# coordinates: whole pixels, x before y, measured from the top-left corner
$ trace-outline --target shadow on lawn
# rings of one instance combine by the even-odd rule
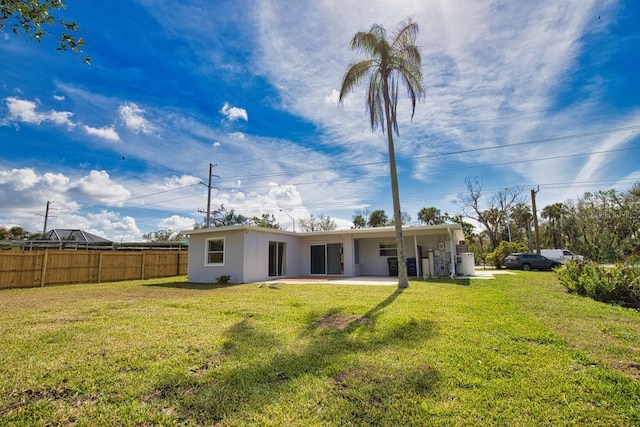
[[[376,324],[384,309],[397,299],[403,290],[399,289],[362,316],[344,314],[341,309],[332,309],[322,314],[311,314],[307,321],[309,325],[300,336],[283,341],[278,335],[260,325],[252,318],[244,318],[225,331],[226,339],[221,349],[211,354],[201,367],[165,380],[149,394],[164,400],[158,404],[171,406],[180,420],[208,425],[226,421],[234,422],[257,422],[273,409],[274,402],[284,405],[291,404],[293,410],[300,405],[308,405],[312,418],[330,423],[344,419],[345,413],[349,414],[346,422],[368,420],[377,425],[396,411],[418,415],[421,410],[416,398],[429,393],[440,380],[439,372],[416,357],[408,357],[412,349],[436,335],[435,322],[410,320],[386,323],[384,328],[377,328]],[[339,327],[322,321],[330,318],[351,319]],[[295,417],[300,416],[306,411],[301,410]]]
[[[461,286],[471,286],[471,278],[463,277],[456,277],[454,280],[449,277],[444,278],[438,278],[418,279],[415,281],[426,283],[444,283],[453,284]]]
[[[162,282],[160,283],[153,283],[145,284],[144,286],[154,287],[169,288],[181,289],[198,290],[208,290],[219,289],[233,286],[237,286],[237,284],[227,283],[229,284],[205,283],[177,282],[168,282],[166,283]]]

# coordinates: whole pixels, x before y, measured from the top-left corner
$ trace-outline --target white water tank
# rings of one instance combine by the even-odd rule
[[[460,269],[456,272],[460,275],[465,276],[473,276],[475,273],[475,263],[474,254],[471,252],[468,252],[459,254],[461,262],[458,267]]]

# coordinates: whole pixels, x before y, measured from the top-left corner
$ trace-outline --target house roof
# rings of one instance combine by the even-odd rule
[[[52,229],[36,239],[33,240],[37,241],[60,242],[73,242],[93,244],[112,244],[113,242],[85,231],[77,229]]]
[[[293,232],[284,230],[246,225],[237,225],[233,226],[217,227],[205,229],[197,229],[184,232],[187,236],[205,234],[217,234],[230,231],[249,230],[266,233],[293,235],[302,237],[309,236],[334,236],[347,234],[356,236],[367,237],[391,237],[395,236],[395,227],[391,226],[387,227],[380,227],[353,229],[344,229],[328,231],[306,232]],[[420,226],[403,226],[403,237],[429,234],[432,235],[453,232],[457,241],[464,241],[464,236],[461,224],[451,224]]]

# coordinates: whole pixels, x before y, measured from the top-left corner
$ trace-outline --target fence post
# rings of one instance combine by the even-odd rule
[[[49,251],[45,250],[44,250],[43,258],[43,262],[41,276],[40,286],[44,288],[45,282],[47,266],[48,252]]]
[[[103,262],[103,253],[104,252],[100,251],[99,256],[99,261],[97,279],[97,283],[101,283],[101,279]]]
[[[142,257],[141,276],[141,280],[144,280],[145,276],[146,255],[143,249],[142,251]]]

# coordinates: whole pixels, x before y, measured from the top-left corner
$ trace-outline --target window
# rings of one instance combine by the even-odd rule
[[[212,238],[206,240],[206,255],[205,264],[212,266],[224,266],[224,260],[225,238]]]
[[[379,253],[381,257],[397,256],[397,250],[396,243],[394,242],[380,242],[379,247]]]

